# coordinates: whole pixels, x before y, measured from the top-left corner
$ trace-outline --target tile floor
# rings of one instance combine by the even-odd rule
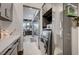
[[[41,48],[40,46],[41,49],[39,51],[38,46],[36,42],[32,42],[31,40],[32,36],[25,36],[24,39],[23,47],[24,49],[24,55],[45,55],[44,52],[45,54],[45,50],[43,46],[44,45],[41,41]],[[54,53],[54,55],[61,55],[62,54],[62,50],[60,50],[60,49],[56,47]]]
[[[32,38],[32,36],[25,36],[24,39],[23,47],[24,49],[24,55],[41,55],[41,51],[39,50],[37,44],[36,46],[36,42],[32,42],[31,43],[30,38]]]

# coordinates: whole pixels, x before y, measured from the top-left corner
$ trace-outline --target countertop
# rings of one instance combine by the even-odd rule
[[[16,40],[21,37],[19,36],[21,35],[12,35],[4,39],[0,40],[0,53],[2,53],[2,51],[3,51],[11,44]]]

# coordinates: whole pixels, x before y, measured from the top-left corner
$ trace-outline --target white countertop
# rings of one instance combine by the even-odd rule
[[[12,43],[20,37],[20,35],[11,35],[11,36],[4,39],[0,40],[0,53],[5,49]]]

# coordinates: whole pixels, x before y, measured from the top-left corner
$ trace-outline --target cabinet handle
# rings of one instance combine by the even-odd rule
[[[5,16],[8,17],[7,13],[7,9],[5,9]]]

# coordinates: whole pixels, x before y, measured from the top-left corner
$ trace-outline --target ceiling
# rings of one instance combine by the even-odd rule
[[[24,5],[36,8],[41,9],[43,4],[45,3],[24,3]]]
[[[23,19],[27,19],[31,20],[35,17],[34,16],[38,10],[36,9],[31,8],[27,7],[24,7],[23,10]]]

